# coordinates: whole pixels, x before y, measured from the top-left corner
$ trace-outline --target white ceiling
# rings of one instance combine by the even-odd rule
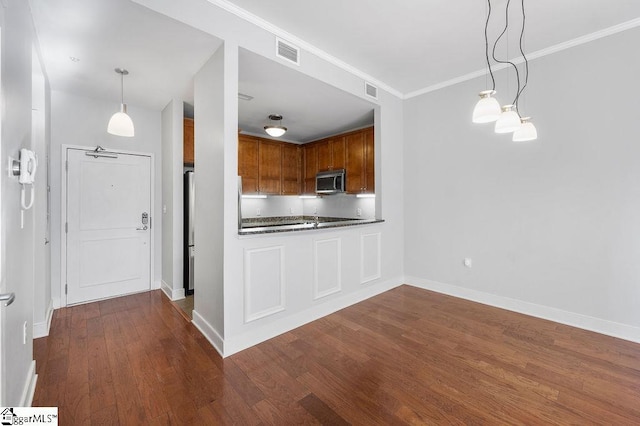
[[[320,2],[293,0],[208,0],[226,8],[238,6],[369,75],[404,95],[474,72],[484,70],[483,26],[486,13],[486,2],[482,0],[405,0],[398,2],[383,0],[324,0]],[[127,68],[131,73],[125,78],[125,103],[161,110],[173,96],[192,101],[193,76],[221,44],[220,40],[128,0],[30,0],[46,70],[52,89],[120,103],[119,76],[112,70],[117,67]],[[269,60],[241,50],[240,61],[240,91],[255,97],[249,102],[240,100],[240,126],[248,132],[262,134],[268,113],[284,114],[283,124],[290,129],[285,137],[294,141],[305,141],[370,123],[373,105]],[[640,0],[528,0],[527,8],[526,52],[534,52],[632,20],[640,21]],[[494,14],[490,31],[493,38],[504,22],[503,10],[507,0],[493,0]],[[519,23],[520,0],[512,1],[511,25]],[[517,56],[517,30],[511,30],[509,57]],[[70,61],[69,56],[80,58],[79,62]]]
[[[52,89],[100,99],[113,100],[116,108],[120,101],[120,76],[113,71],[117,67],[126,68],[130,73],[124,80],[125,103],[160,110],[174,97],[192,100],[193,75],[222,43],[219,39],[136,4],[128,0],[30,0],[35,24],[47,75]],[[71,61],[70,57],[79,58],[78,62]]]
[[[404,0],[400,1],[378,0],[334,0],[312,1],[288,0],[229,0],[234,4],[328,53],[404,94],[416,91],[483,69],[485,61],[483,32],[486,13],[486,0]],[[537,51],[623,23],[640,17],[640,0],[527,0],[525,4],[527,15],[525,53]],[[511,36],[509,56],[516,57],[520,21],[520,1],[514,0],[511,4]],[[493,0],[492,38],[504,24],[504,8],[507,0]],[[209,0],[213,3],[223,3],[227,0]]]
[[[239,92],[253,97],[252,101],[239,99],[239,126],[242,132],[267,137],[262,127],[273,122],[266,117],[271,114],[279,114],[283,116],[282,125],[288,128],[287,134],[277,139],[295,142],[307,142],[331,135],[373,124],[373,104],[269,59],[240,48],[239,57]]]

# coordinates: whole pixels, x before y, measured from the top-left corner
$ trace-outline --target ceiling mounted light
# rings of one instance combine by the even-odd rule
[[[530,117],[523,117],[521,120],[521,124],[519,128],[514,132],[512,140],[514,142],[524,142],[533,140],[537,139],[537,131],[534,125],[530,121]]]
[[[107,132],[116,136],[133,137],[135,132],[134,129],[134,125],[131,119],[127,113],[127,106],[124,102],[124,93],[123,84],[124,75],[128,75],[128,70],[116,67],[115,72],[121,75],[121,102],[120,111],[113,114],[108,124]]]
[[[283,116],[279,114],[272,114],[267,117],[273,121],[279,121],[278,125],[268,125],[263,127],[266,133],[273,137],[279,137],[285,134],[287,128],[281,125],[281,121]]]

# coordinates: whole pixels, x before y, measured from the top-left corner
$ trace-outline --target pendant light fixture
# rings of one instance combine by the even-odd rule
[[[519,142],[537,139],[537,132],[529,117],[522,118],[519,111],[519,100],[521,95],[528,83],[529,69],[527,59],[523,49],[523,43],[526,18],[524,0],[521,0],[522,12],[522,23],[519,42],[519,49],[524,62],[524,84],[521,85],[520,73],[518,68],[514,62],[507,60],[501,60],[496,57],[496,49],[499,42],[506,33],[509,27],[509,7],[512,0],[507,0],[505,8],[505,27],[493,44],[492,55],[494,62],[512,66],[516,75],[517,88],[515,97],[512,104],[500,107],[498,101],[492,97],[495,93],[495,81],[489,57],[488,27],[491,15],[491,0],[487,0],[487,18],[485,24],[485,55],[489,72],[492,82],[492,89],[480,92],[480,99],[474,109],[472,119],[473,123],[484,123],[495,122],[494,133],[514,133],[512,140]]]
[[[279,137],[285,134],[287,128],[281,125],[281,121],[283,118],[283,116],[279,114],[272,114],[267,117],[273,121],[279,121],[278,125],[268,125],[263,127],[266,133],[273,137]]]
[[[529,121],[531,117],[522,117],[520,126],[513,134],[512,142],[522,142],[529,141],[537,139],[537,131],[534,125]]]
[[[133,137],[135,133],[134,129],[134,125],[131,119],[127,113],[127,106],[124,102],[124,92],[123,85],[124,75],[128,75],[129,72],[125,69],[116,67],[115,72],[121,75],[121,100],[120,111],[113,114],[108,124],[107,132],[114,135],[128,137]]]
[[[491,77],[492,85],[492,89],[479,92],[480,99],[475,106],[472,117],[472,123],[487,123],[496,121],[500,117],[501,109],[498,102],[495,98],[491,97],[496,94],[495,87],[495,80],[489,58],[488,27],[491,14],[491,2],[488,0],[487,19],[486,17],[484,34],[485,40],[485,56],[489,73]]]

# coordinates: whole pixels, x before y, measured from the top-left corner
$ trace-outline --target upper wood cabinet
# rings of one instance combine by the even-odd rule
[[[194,163],[194,120],[189,118],[183,118],[183,163],[191,165],[195,164]]]
[[[306,145],[303,145],[304,157],[303,173],[304,177],[304,181],[303,194],[315,194],[316,186],[316,175],[318,171],[318,146],[315,144],[310,144]]]
[[[343,136],[336,136],[311,143],[310,146],[314,144],[317,148],[317,171],[324,171],[345,168],[345,144]]]
[[[259,192],[263,194],[280,194],[281,190],[282,154],[281,147],[282,143],[273,141],[263,140],[259,142]]]
[[[242,192],[246,194],[293,195],[301,194],[301,154],[300,147],[295,144],[280,142],[258,137],[239,134],[238,139],[238,175],[242,177]]]
[[[239,135],[238,146],[238,175],[242,177],[242,189],[243,193],[259,193],[259,139],[243,135]]]
[[[375,193],[375,181],[374,136],[373,128],[368,128],[360,131],[352,132],[345,136],[346,156],[346,190],[350,193]]]
[[[282,169],[281,190],[281,194],[286,195],[298,195],[301,191],[301,149],[298,145],[287,143],[282,143],[282,157],[281,165]]]
[[[351,193],[375,193],[374,182],[375,169],[374,152],[374,133],[372,127],[347,133],[306,144],[300,145],[240,134],[238,145],[238,174],[242,177],[243,193],[250,194],[274,194],[284,195],[315,194],[316,176],[319,171],[346,169],[346,192]]]

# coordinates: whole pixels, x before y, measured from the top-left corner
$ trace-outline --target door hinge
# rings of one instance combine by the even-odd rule
[[[65,284],[65,295],[68,294],[68,286],[69,285]]]
[[[152,227],[152,217],[149,217],[149,229],[153,228]]]
[[[68,233],[68,222],[65,222],[65,233]]]
[[[65,170],[68,171],[68,167],[69,163],[67,159],[65,162]]]

